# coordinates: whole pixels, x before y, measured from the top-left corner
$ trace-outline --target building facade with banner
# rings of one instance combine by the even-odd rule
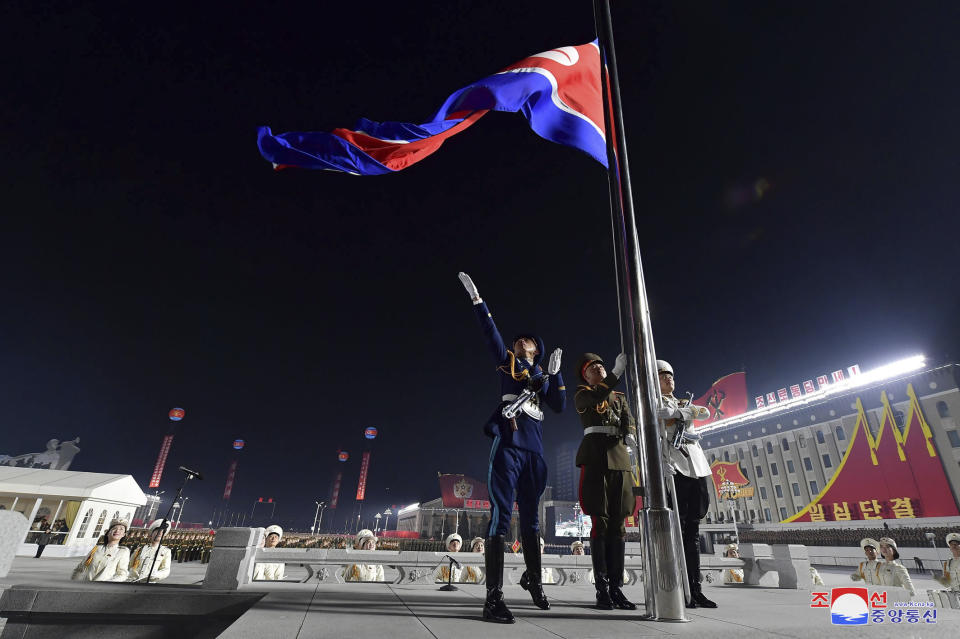
[[[741,522],[759,524],[855,525],[844,522],[960,516],[960,433],[957,421],[960,409],[960,365],[948,364],[893,375],[826,394],[772,409],[753,411],[703,430],[702,444],[714,473],[707,523]]]

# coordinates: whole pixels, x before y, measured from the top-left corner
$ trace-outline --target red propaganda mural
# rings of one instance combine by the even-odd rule
[[[871,433],[861,401],[857,398],[858,419],[846,451],[835,473],[819,495],[799,513],[781,522],[808,521],[841,521],[951,516],[960,514],[933,440],[933,435],[925,419],[912,385],[908,385],[907,392],[910,398],[910,406],[901,431],[897,425],[886,392],[882,393],[883,412],[876,437]]]
[[[717,421],[745,413],[748,407],[748,398],[744,372],[734,372],[718,379],[704,395],[693,401],[697,406],[706,406],[710,412],[710,416],[702,420],[695,420],[695,426],[704,426]]]
[[[489,497],[485,483],[461,474],[440,474],[439,479],[442,500],[444,507],[489,508]]]

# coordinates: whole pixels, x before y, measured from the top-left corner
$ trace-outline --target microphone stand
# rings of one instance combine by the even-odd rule
[[[448,574],[448,579],[447,583],[439,588],[439,590],[444,591],[457,591],[458,589],[456,586],[452,585],[452,581],[454,565],[455,563],[458,569],[463,567],[456,559],[449,555],[445,555],[450,561],[450,566]]]
[[[166,532],[169,527],[169,520],[172,513],[173,507],[180,499],[186,484],[190,480],[194,478],[194,474],[184,471],[186,473],[183,481],[177,491],[176,497],[172,500],[167,512],[162,520],[160,525],[161,533],[156,552],[153,555],[151,566],[145,582],[149,585],[159,555],[161,551],[163,540]],[[152,543],[148,535],[148,542]]]

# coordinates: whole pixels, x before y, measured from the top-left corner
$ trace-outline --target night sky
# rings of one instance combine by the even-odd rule
[[[0,453],[39,452],[49,438],[82,440],[72,470],[133,474],[145,490],[172,407],[185,407],[161,487],[171,496],[182,464],[204,471],[206,480],[191,485],[185,521],[208,521],[219,504],[235,437],[245,439],[231,506],[248,511],[256,497],[274,497],[284,527],[310,528],[316,499],[327,499],[335,471],[346,472],[337,529],[352,510],[364,428],[376,426],[365,511],[438,497],[437,471],[485,477],[488,442],[480,429],[499,399],[497,378],[457,271],[470,273],[506,337],[531,329],[564,351],[564,374],[572,391],[575,359],[585,349],[614,357],[619,341],[605,169],[583,153],[539,139],[519,114],[491,113],[425,161],[396,175],[363,178],[326,172],[273,171],[255,148],[256,126],[269,124],[275,132],[351,127],[356,118],[424,122],[452,91],[534,53],[595,38],[591,2],[446,1],[399,3],[201,3],[187,11],[156,5],[108,9],[101,3],[18,2],[1,5],[4,92],[0,105],[3,298],[0,385],[5,404]],[[957,3],[664,2],[615,1],[614,21],[636,206],[657,354],[676,368],[678,389],[701,395],[718,376],[745,369],[751,396],[857,363],[864,370],[921,351],[937,363],[958,358],[958,268],[960,13]],[[555,444],[581,437],[573,410],[543,424],[550,465]],[[341,447],[352,454],[346,465],[335,461]]]

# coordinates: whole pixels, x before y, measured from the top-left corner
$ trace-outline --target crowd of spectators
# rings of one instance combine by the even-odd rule
[[[761,530],[741,530],[739,534],[740,542],[775,544],[800,544],[808,546],[850,546],[857,547],[861,538],[886,536],[895,538],[899,547],[930,547],[930,542],[924,533],[933,532],[936,547],[946,547],[946,535],[956,530],[948,527],[914,528],[899,527],[885,530],[877,527],[850,528]]]

